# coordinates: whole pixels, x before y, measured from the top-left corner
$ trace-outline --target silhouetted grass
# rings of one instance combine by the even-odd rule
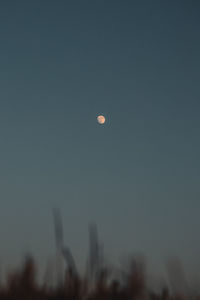
[[[170,293],[168,288],[164,286],[161,292],[156,292],[150,289],[147,284],[146,267],[144,262],[133,258],[130,262],[126,273],[121,274],[122,280],[113,279],[109,270],[103,263],[103,256],[99,246],[96,226],[92,224],[89,228],[90,236],[90,248],[89,267],[85,276],[81,276],[78,272],[70,249],[64,245],[63,238],[63,231],[60,213],[57,209],[54,214],[57,254],[63,257],[66,263],[64,277],[59,279],[56,286],[51,285],[47,282],[37,283],[37,266],[32,256],[27,256],[20,269],[8,274],[6,278],[5,284],[0,287],[0,300],[13,300],[22,299],[33,300],[52,299],[81,300],[160,300],[174,300],[191,299],[200,300],[200,296],[196,293],[191,293],[189,290],[181,269],[180,263],[176,260],[170,261],[169,267],[172,277],[176,279],[177,273],[179,278],[186,287],[184,294],[180,293],[185,289],[177,289],[173,287]],[[174,279],[173,284],[177,281]]]
[[[73,272],[70,268],[66,268],[64,279],[62,283],[54,287],[53,286],[49,286],[44,282],[41,284],[37,284],[37,278],[36,265],[32,256],[28,256],[20,269],[8,275],[5,283],[0,289],[0,299],[10,300],[21,299],[50,299],[89,300],[101,300],[105,299],[110,300],[144,300],[148,299],[153,300],[180,300],[189,298],[196,299],[200,299],[197,295],[190,295],[188,294],[184,295],[176,292],[170,294],[168,288],[164,287],[160,293],[156,293],[147,288],[145,270],[144,265],[142,265],[136,260],[132,262],[124,280],[120,281],[114,279],[110,280],[108,273],[105,267],[101,270],[99,270],[99,276],[91,283],[89,278],[82,277],[78,274]]]

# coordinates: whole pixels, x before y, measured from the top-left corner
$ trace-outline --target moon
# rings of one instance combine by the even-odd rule
[[[106,120],[104,116],[103,115],[99,115],[97,118],[98,123],[100,124],[104,124]]]

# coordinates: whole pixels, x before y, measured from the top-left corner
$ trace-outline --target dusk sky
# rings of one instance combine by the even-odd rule
[[[55,205],[60,208],[64,225],[65,243],[70,246],[78,265],[84,265],[88,247],[88,225],[92,220],[97,223],[100,238],[104,244],[105,253],[108,261],[117,262],[122,255],[143,252],[155,269],[163,265],[168,255],[177,255],[182,259],[186,269],[194,272],[200,268],[200,217],[200,158],[200,1],[120,0],[54,0],[15,1],[9,0],[0,3],[0,160],[0,263],[4,265],[16,264],[27,251],[31,251],[39,262],[45,265],[48,257],[54,255],[55,249],[52,209]],[[106,124],[100,125],[96,119],[99,114],[106,116]]]

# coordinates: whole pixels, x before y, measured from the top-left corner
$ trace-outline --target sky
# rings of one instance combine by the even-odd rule
[[[123,255],[140,252],[145,254],[154,270],[159,269],[169,255],[177,255],[182,259],[187,271],[195,272],[200,266],[199,252],[200,248],[199,230],[200,162],[199,158],[200,148],[199,132],[200,128],[200,36],[199,1],[102,0],[17,1],[12,0],[0,2],[0,199],[0,236],[1,242],[0,263],[10,266],[20,261],[26,251],[31,251],[41,265],[45,265],[47,259],[55,254],[55,247],[52,208],[56,206],[60,208],[63,217],[65,243],[70,246],[78,265],[83,267],[88,250],[88,225],[92,220],[97,224],[100,238],[104,245],[106,259],[110,262],[118,262]],[[101,113],[107,118],[104,125],[98,124],[96,118]]]

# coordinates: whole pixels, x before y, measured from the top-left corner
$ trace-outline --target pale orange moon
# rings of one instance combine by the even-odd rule
[[[104,124],[105,122],[105,117],[103,115],[99,115],[97,118],[98,123],[100,124]]]

